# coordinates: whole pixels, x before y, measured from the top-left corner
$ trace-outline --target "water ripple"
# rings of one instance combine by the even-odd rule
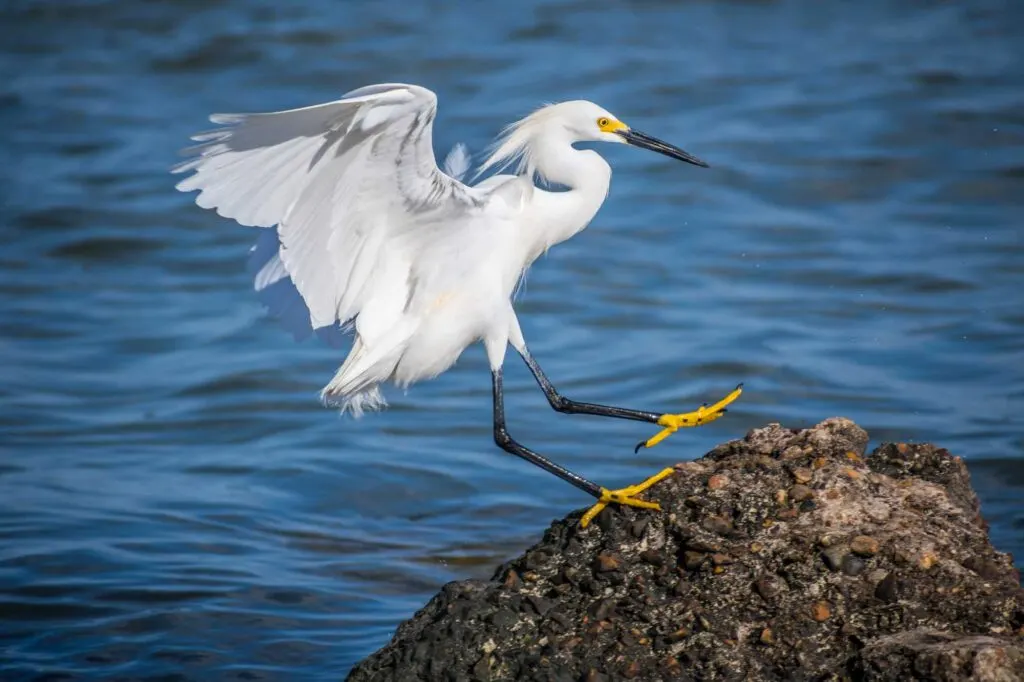
[[[516,359],[507,368],[509,427],[525,442],[601,482],[628,482],[771,420],[802,427],[837,413],[854,418],[880,440],[934,440],[967,459],[997,546],[1023,557],[1020,460],[1024,453],[1024,246],[1020,218],[1024,204],[1024,92],[1019,88],[1023,21],[1012,4],[991,0],[959,5],[632,2],[628,9],[579,1],[468,5],[353,3],[216,0],[41,0],[0,6],[0,222],[7,245],[0,256],[0,630],[0,677],[7,679],[336,679],[380,644],[446,580],[489,577],[493,566],[523,548],[550,519],[586,502],[573,490],[492,447],[486,357],[472,347],[453,370],[434,382],[391,393],[392,410],[355,422],[318,407],[317,395],[344,353],[315,342],[296,344],[259,310],[244,268],[253,233],[200,211],[173,190],[175,153],[213,111],[278,109],[323,101],[357,85],[385,81],[421,82],[439,93],[438,150],[461,140],[480,153],[500,127],[547,99],[593,98],[642,129],[679,143],[713,164],[704,172],[631,149],[601,149],[616,169],[611,196],[592,227],[533,267],[518,309],[533,352],[569,396],[655,409],[688,409],[745,381],[748,391],[726,418],[636,456],[631,448],[650,428],[554,414]]]

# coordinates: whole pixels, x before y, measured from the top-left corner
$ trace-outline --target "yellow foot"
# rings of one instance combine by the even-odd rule
[[[593,519],[610,503],[656,510],[661,510],[659,503],[637,499],[635,496],[662,480],[674,474],[674,468],[667,468],[638,484],[616,490],[601,489],[601,497],[584,515],[580,521],[580,526],[586,528]]]
[[[636,445],[635,452],[643,447],[650,448],[661,442],[680,428],[695,427],[709,423],[719,418],[727,411],[726,407],[737,399],[742,393],[742,382],[727,396],[711,406],[703,405],[695,411],[681,414],[665,414],[660,417],[657,423],[665,428],[651,438]]]

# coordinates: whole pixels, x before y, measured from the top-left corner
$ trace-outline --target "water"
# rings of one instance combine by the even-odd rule
[[[442,101],[436,139],[441,154],[458,140],[479,151],[499,128],[544,100],[585,97],[714,164],[705,171],[633,149],[602,149],[615,168],[611,197],[591,227],[534,267],[519,308],[527,339],[549,374],[569,396],[659,409],[688,409],[746,380],[748,391],[725,419],[634,457],[630,446],[653,431],[635,424],[555,415],[518,362],[507,369],[509,426],[523,441],[605,484],[628,483],[772,420],[803,427],[837,413],[855,419],[880,440],[933,440],[968,459],[996,545],[1024,557],[1024,343],[1024,89],[1024,13],[1013,3],[629,2],[408,3],[305,2],[12,0],[0,8],[0,226],[5,244],[0,253],[0,661],[5,679],[338,679],[449,579],[487,577],[495,564],[523,549],[550,520],[586,503],[577,491],[497,451],[490,442],[489,379],[482,351],[475,347],[442,379],[391,394],[392,410],[354,423],[319,407],[315,395],[340,362],[339,352],[315,343],[296,344],[260,311],[243,265],[255,233],[200,210],[172,189],[175,153],[214,111],[279,109],[324,101],[356,86],[383,81],[410,81],[433,87]]]

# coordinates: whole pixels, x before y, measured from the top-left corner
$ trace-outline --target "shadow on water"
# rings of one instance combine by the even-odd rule
[[[771,420],[802,427],[840,413],[866,426],[875,440],[933,440],[968,459],[997,547],[1023,555],[1024,362],[1023,92],[1019,86],[1024,17],[1012,3],[823,5],[793,2],[486,3],[477,6],[311,2],[45,0],[7,3],[0,10],[0,227],[6,240],[0,262],[0,658],[4,679],[145,678],[176,674],[189,679],[335,679],[374,648],[446,580],[489,576],[494,565],[525,547],[548,520],[586,503],[574,490],[497,452],[490,443],[489,377],[478,347],[439,380],[390,394],[392,410],[355,423],[319,408],[315,396],[342,358],[340,351],[314,342],[297,344],[263,316],[244,269],[253,232],[201,211],[173,190],[175,153],[214,111],[279,109],[324,101],[356,86],[383,81],[421,82],[439,93],[438,150],[462,140],[478,152],[505,123],[546,100],[584,97],[712,162],[707,172],[629,149],[602,149],[615,168],[611,197],[591,228],[533,267],[519,308],[528,340],[556,383],[571,396],[655,408],[688,408],[745,381],[748,391],[726,418],[636,457],[630,449],[646,428],[553,414],[520,366],[508,369],[510,425],[523,440],[602,483],[631,481]]]

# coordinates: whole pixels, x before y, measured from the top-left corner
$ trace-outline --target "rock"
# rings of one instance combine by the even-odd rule
[[[724,488],[729,484],[729,477],[721,474],[715,474],[710,477],[707,484],[708,490],[718,490]]]
[[[683,564],[686,569],[692,571],[696,570],[704,563],[706,555],[700,552],[687,550],[683,554]]]
[[[798,467],[793,469],[792,474],[795,481],[799,484],[805,484],[810,482],[813,477],[813,472],[811,469],[804,467]]]
[[[731,556],[727,554],[721,553],[716,553],[711,555],[712,563],[717,566],[726,565],[735,563],[735,559]]]
[[[554,604],[552,600],[536,595],[527,595],[527,600],[531,605],[538,616],[544,616],[550,611]]]
[[[763,576],[756,580],[754,584],[755,589],[760,596],[767,602],[772,602],[778,594],[783,590],[779,579],[774,576]]]
[[[1019,638],[1015,641],[992,636],[955,634],[928,628],[921,628],[879,638],[868,644],[857,658],[854,668],[856,679],[872,682],[879,680],[916,680],[996,682],[1019,682],[1024,679],[1024,642]]]
[[[731,533],[733,529],[733,522],[728,518],[721,516],[711,516],[706,518],[702,521],[702,525],[705,529],[716,533],[720,535],[727,535]]]
[[[449,583],[411,619],[399,626],[392,641],[351,670],[350,680],[702,680],[850,679],[861,680],[1024,680],[1024,591],[1010,557],[993,550],[963,461],[932,445],[885,444],[863,458],[868,434],[847,419],[831,419],[802,432],[772,425],[720,446],[647,491],[644,498],[661,503],[662,513],[609,506],[588,529],[579,528],[580,511],[552,524],[538,544],[496,570],[493,580]],[[813,472],[813,490],[803,483],[799,468]],[[727,478],[727,485],[711,486],[710,474]]]
[[[844,560],[848,556],[848,552],[847,548],[841,545],[834,545],[825,549],[822,553],[822,557],[826,564],[831,570],[836,571],[841,570]]]
[[[514,589],[518,587],[521,583],[521,580],[517,572],[513,570],[510,570],[505,577],[504,583],[507,588]]]
[[[594,562],[594,570],[599,573],[609,572],[619,570],[621,563],[621,559],[615,554],[608,552],[600,552],[597,556]]]
[[[850,545],[851,551],[862,556],[873,556],[878,553],[880,546],[877,540],[869,536],[863,535],[858,535],[851,540]]]
[[[897,601],[898,596],[897,591],[897,581],[895,573],[889,573],[876,584],[874,593],[875,597],[885,602],[891,603]]]
[[[825,601],[819,601],[812,605],[811,614],[813,619],[818,622],[823,622],[829,619],[832,613],[830,604]]]
[[[791,487],[788,492],[788,498],[794,502],[799,503],[810,500],[814,497],[814,491],[806,485],[798,484]]]
[[[848,554],[843,557],[840,568],[845,574],[852,576],[860,575],[865,570],[866,565],[864,560],[851,554]]]

